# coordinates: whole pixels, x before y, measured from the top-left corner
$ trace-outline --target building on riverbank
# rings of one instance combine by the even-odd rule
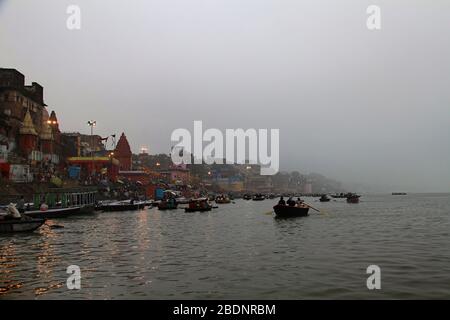
[[[43,88],[38,82],[32,82],[30,86],[25,84],[25,76],[16,69],[0,68],[0,143],[2,168],[5,169],[7,164],[21,172],[28,172],[29,176],[25,180],[22,176],[20,180],[29,181],[33,175],[44,174],[45,169],[54,172],[61,163],[62,158],[61,133],[59,129],[59,123],[55,112],[48,113],[47,106],[44,101]],[[16,174],[10,174],[9,179],[14,181]]]

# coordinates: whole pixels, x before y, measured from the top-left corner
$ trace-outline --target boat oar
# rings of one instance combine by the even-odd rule
[[[327,212],[323,210],[319,210],[304,202],[302,203],[304,204],[310,208],[322,214],[328,215],[327,214]]]
[[[304,202],[302,203],[304,204],[310,208],[318,212],[322,212],[321,211]]]

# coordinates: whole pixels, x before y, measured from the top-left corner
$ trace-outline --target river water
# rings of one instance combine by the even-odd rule
[[[290,219],[275,219],[269,212],[277,200],[254,201],[236,200],[234,204],[222,205],[208,213],[186,213],[182,210],[170,211],[159,211],[155,208],[140,211],[103,213],[51,221],[65,228],[53,229],[45,226],[31,234],[0,235],[0,299],[258,299],[418,299],[450,299],[450,194],[416,194],[403,196],[379,195],[364,195],[359,204],[347,204],[344,199],[323,203],[311,198],[304,199],[323,212],[318,213],[310,209],[310,216]],[[69,265],[78,265],[81,271],[81,290],[68,290],[66,269]],[[366,269],[369,265],[378,265],[381,271],[381,290],[368,290]]]

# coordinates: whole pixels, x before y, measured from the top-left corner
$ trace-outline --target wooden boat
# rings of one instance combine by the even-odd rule
[[[346,197],[350,194],[348,193],[339,193],[341,194],[336,194],[330,196],[333,198],[348,198]]]
[[[252,198],[253,197],[249,194],[245,194],[243,197],[244,200],[251,200]]]
[[[359,203],[359,201],[360,195],[353,194],[348,196],[347,197],[347,203]]]
[[[109,203],[102,205],[99,209],[103,211],[110,212],[115,211],[113,212],[122,211],[133,211],[143,209],[145,208],[145,202],[143,201],[122,201],[118,202]]]
[[[90,205],[85,205],[81,206],[79,213],[81,215],[86,215],[91,214],[95,212],[96,206],[93,204],[88,204]]]
[[[47,220],[43,219],[24,218],[20,219],[16,219],[0,220],[0,233],[5,233],[26,232],[31,232],[37,229],[42,226],[45,222]]]
[[[76,207],[60,208],[56,208],[44,210],[37,210],[25,211],[24,215],[33,218],[61,218],[75,215],[81,212],[81,208],[82,207],[78,206]]]
[[[176,202],[179,204],[189,204],[190,200],[190,199],[183,197],[178,197],[177,199],[176,197]]]
[[[265,200],[265,196],[261,194],[255,194],[253,197],[253,201],[261,201]]]
[[[197,211],[202,212],[207,211],[211,211],[212,207],[209,203],[207,198],[200,198],[198,199],[194,199],[190,200],[189,205],[186,209],[185,207],[185,212],[195,212]]]
[[[321,202],[326,202],[330,201],[330,198],[327,197],[327,195],[322,195],[319,200]]]
[[[178,204],[175,201],[171,203],[172,202],[165,201],[161,201],[158,205],[158,209],[161,210],[174,210],[178,208]]]
[[[231,201],[228,196],[223,195],[221,195],[216,197],[215,202],[218,204],[226,204],[231,202]]]
[[[294,206],[280,205],[278,204],[273,207],[275,213],[277,217],[293,217],[306,216],[308,215],[309,207],[305,206]]]

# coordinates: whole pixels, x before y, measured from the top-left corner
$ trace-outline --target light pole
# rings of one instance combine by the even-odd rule
[[[94,153],[94,144],[93,133],[93,129],[96,125],[96,121],[95,120],[91,120],[86,123],[91,127],[91,150],[92,166],[92,170],[91,174],[92,176],[94,172],[95,173]]]

